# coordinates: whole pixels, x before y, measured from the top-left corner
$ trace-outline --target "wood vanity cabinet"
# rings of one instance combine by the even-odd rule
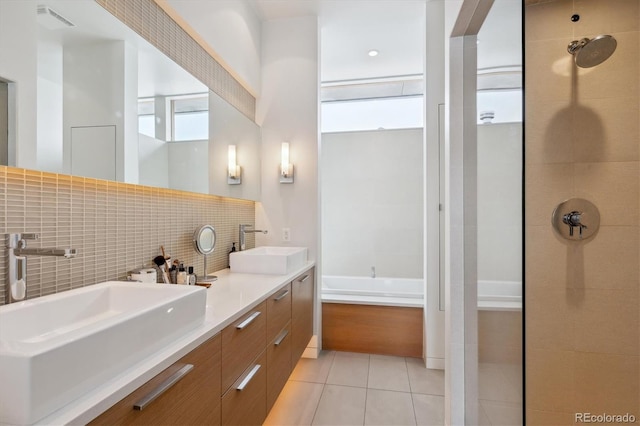
[[[313,333],[314,268],[312,268],[264,300],[218,334],[185,356],[91,422],[95,425],[161,424],[169,425],[261,425],[284,387],[295,365],[303,353]],[[135,410],[133,406],[175,377],[181,377],[176,383],[141,410]]]
[[[273,405],[287,381],[292,370],[291,345],[291,329],[292,301],[291,282],[273,295],[267,301],[267,341],[269,342],[266,349],[267,359],[267,411],[269,411]]]
[[[222,397],[222,424],[231,426],[246,425],[261,425],[266,418],[267,413],[266,398],[267,367],[266,354],[263,347],[262,352],[247,368],[233,384]]]
[[[91,422],[90,425],[141,425],[145,424],[186,425],[220,425],[221,417],[220,385],[221,381],[221,336],[218,334],[202,344],[123,399]],[[143,405],[146,398],[173,379],[179,379],[176,383],[140,410],[133,407],[137,405]]]
[[[302,274],[292,282],[292,361],[294,366],[303,354],[313,334],[314,273],[315,269],[311,269]]]
[[[275,339],[284,327],[291,319],[292,311],[291,302],[292,298],[291,289],[291,282],[267,299],[267,341],[270,342]]]
[[[252,309],[240,319],[223,329],[221,333],[222,337],[222,392],[225,393],[229,388],[266,347],[266,327],[267,319],[266,302],[262,302],[261,304]]]
[[[293,365],[292,361],[291,334],[291,321],[289,321],[281,330],[279,334],[271,341],[266,350],[267,358],[267,412],[272,408],[280,393],[284,387],[292,371]]]

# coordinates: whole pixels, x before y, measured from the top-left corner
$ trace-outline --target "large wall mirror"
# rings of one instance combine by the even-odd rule
[[[202,193],[256,200],[260,198],[260,128],[253,122],[95,2],[91,0],[48,0],[44,2],[27,1],[3,3],[0,11],[11,25],[0,25],[0,39],[18,40],[22,48],[0,46],[5,55],[0,64],[0,78],[8,81],[8,89],[0,91],[8,110],[15,108],[22,121],[17,120],[16,131],[12,133],[9,121],[9,139],[0,158],[1,164],[53,172]],[[226,185],[227,147],[230,143],[237,146],[237,161],[243,168],[244,177],[242,185]],[[35,130],[25,129],[31,123]],[[32,118],[25,123],[25,115]]]

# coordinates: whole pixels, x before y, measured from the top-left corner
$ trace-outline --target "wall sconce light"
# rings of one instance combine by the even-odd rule
[[[289,143],[283,142],[281,146],[281,154],[280,177],[280,183],[294,183],[294,175],[293,164],[290,163],[289,154]]]
[[[231,185],[241,184],[241,166],[237,165],[236,156],[236,145],[228,145],[228,176],[227,183]]]

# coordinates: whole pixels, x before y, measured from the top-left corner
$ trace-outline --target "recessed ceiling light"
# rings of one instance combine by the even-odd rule
[[[374,49],[368,51],[368,55],[371,57],[374,57],[378,55],[379,53],[379,51]]]

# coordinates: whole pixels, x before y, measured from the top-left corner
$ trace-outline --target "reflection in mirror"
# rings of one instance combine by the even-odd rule
[[[22,113],[18,131],[27,123],[35,129],[33,140],[26,131],[16,133],[19,137],[14,155],[9,140],[8,159],[0,154],[0,163],[58,173],[86,176],[144,185],[245,198],[258,199],[260,184],[255,179],[242,190],[233,194],[217,193],[209,188],[214,160],[209,141],[209,119],[218,115],[209,105],[209,89],[94,1],[50,0],[42,7],[34,0],[25,0],[2,10],[17,22],[14,29],[0,28],[0,38],[12,38],[19,26],[34,28],[33,40],[25,35],[24,49],[9,49],[11,67],[0,66],[0,71],[18,69],[21,81],[17,82],[26,97],[31,89],[38,105],[18,99],[28,114]],[[247,119],[257,129],[251,149],[260,150],[260,130],[251,120]],[[221,108],[234,108],[222,101]],[[227,132],[233,136],[235,129],[229,128]],[[56,12],[37,13],[38,9]],[[241,138],[247,132],[240,129]],[[32,79],[28,70],[35,71]],[[250,155],[260,158],[258,152]]]
[[[478,315],[477,319],[479,379],[478,377],[479,395],[499,395],[494,400],[510,404],[509,420],[495,420],[502,424],[523,425],[522,333],[523,247],[522,201],[523,194],[522,53],[522,3],[509,0],[495,0],[478,34],[477,116],[477,220],[476,235],[477,251]],[[513,391],[510,395],[500,395],[499,388],[509,386]],[[487,401],[479,400],[480,409],[487,410]],[[497,384],[504,377],[509,377],[504,383]]]
[[[211,92],[209,98],[210,110],[216,112],[211,115],[215,118],[210,122],[210,138],[209,147],[210,159],[209,186],[211,193],[229,197],[256,200],[260,200],[261,182],[261,134],[260,127],[217,95]],[[237,185],[230,185],[227,178],[228,160],[228,145],[236,145],[236,164],[242,167],[242,183]]]
[[[38,166],[48,171],[180,189],[207,191],[206,179],[201,187],[184,185],[188,168],[182,166],[182,161],[169,161],[178,155],[170,144],[178,141],[190,144],[200,140],[201,149],[206,147],[208,136],[207,88],[94,2],[81,2],[65,0],[53,0],[46,5],[74,26],[49,24],[50,16],[40,14],[38,20]],[[139,98],[153,102],[152,115],[145,111],[145,118],[153,124],[154,129],[139,138]],[[182,130],[190,124],[183,117],[191,118],[191,99],[197,99],[206,107],[199,109],[199,134],[190,135]]]
[[[0,80],[0,165],[7,165],[8,163],[8,89],[8,84]]]

